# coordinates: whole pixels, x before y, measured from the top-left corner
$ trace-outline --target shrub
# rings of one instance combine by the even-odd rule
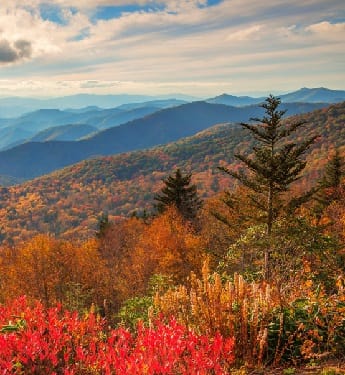
[[[229,336],[235,338],[236,360],[242,363],[254,365],[276,364],[323,358],[327,356],[338,356],[343,355],[345,348],[345,295],[344,280],[340,277],[338,281],[338,292],[332,295],[325,294],[320,287],[315,287],[311,280],[299,285],[297,291],[290,290],[291,301],[283,301],[279,292],[274,286],[264,282],[246,282],[241,275],[235,274],[234,280],[222,282],[222,278],[218,273],[210,274],[206,263],[200,280],[192,273],[189,288],[185,286],[180,286],[161,295],[157,294],[154,299],[154,304],[157,309],[167,316],[173,315],[183,324],[202,334],[214,334],[219,331],[225,337]]]
[[[104,320],[91,312],[81,317],[75,312],[62,311],[61,307],[45,308],[38,302],[32,307],[28,306],[25,298],[20,298],[11,304],[0,307],[0,327],[2,327],[0,335],[0,367],[4,374],[54,374],[75,375],[100,374],[104,375],[117,374],[177,374],[227,374],[234,359],[234,342],[232,338],[225,338],[218,333],[212,337],[195,333],[172,318],[166,323],[158,319],[151,328],[139,325],[136,333],[132,334],[125,328],[110,329]]]

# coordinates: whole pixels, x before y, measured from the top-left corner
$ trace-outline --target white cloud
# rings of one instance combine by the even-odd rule
[[[18,59],[11,69],[10,63],[0,66],[0,77],[17,77],[25,82],[34,81],[50,92],[55,84],[58,92],[77,90],[99,90],[96,92],[109,92],[113,90],[160,90],[173,90],[174,81],[176,89],[185,88],[191,92],[213,90],[217,87],[237,89],[231,82],[236,83],[241,90],[245,87],[264,85],[274,78],[277,85],[286,85],[286,80],[294,82],[292,75],[295,69],[296,75],[304,74],[309,81],[320,79],[320,72],[329,71],[328,76],[338,74],[338,79],[331,82],[341,82],[344,72],[339,73],[339,67],[344,58],[344,23],[336,22],[334,17],[341,18],[345,8],[339,0],[317,0],[278,2],[271,0],[264,0],[254,3],[250,0],[225,0],[217,6],[203,8],[207,0],[162,0],[167,10],[144,12],[145,11],[127,13],[114,19],[93,21],[95,6],[114,5],[114,1],[100,0],[53,0],[43,2],[63,6],[64,24],[42,19],[37,7],[41,0],[13,0],[0,6],[0,40],[5,40],[12,49],[18,40],[26,40],[32,49],[22,60]],[[150,0],[126,1],[118,0],[115,5],[142,4],[155,4]],[[30,84],[24,87],[36,90],[36,85]],[[71,11],[70,6],[78,7],[78,12]],[[302,83],[300,76],[296,86]]]
[[[235,31],[228,35],[226,39],[227,41],[231,41],[256,40],[260,39],[260,35],[263,28],[263,26],[261,25],[253,25],[248,28]]]
[[[330,40],[337,40],[344,41],[345,39],[345,23],[332,23],[325,21],[318,23],[310,25],[311,26],[306,27],[306,31],[308,31],[317,36]]]

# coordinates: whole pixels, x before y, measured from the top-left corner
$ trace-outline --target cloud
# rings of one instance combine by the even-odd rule
[[[82,0],[5,0],[0,7],[0,78],[37,82],[37,86],[30,85],[35,91],[40,85],[53,92],[74,91],[105,92],[134,91],[162,90],[176,91],[184,87],[194,94],[214,90],[219,86],[224,91],[228,87],[251,91],[270,85],[271,80],[276,80],[276,86],[286,89],[286,85],[296,81],[297,89],[302,77],[304,85],[327,75],[337,84],[344,76],[343,66],[345,46],[344,24],[339,21],[343,19],[344,9],[343,0],[292,0],[288,2],[269,0],[253,1],[249,0]],[[30,57],[36,64],[10,64],[9,61],[25,61]],[[41,4],[46,4],[49,14],[43,15]],[[108,7],[118,7],[118,11],[111,9],[107,18]],[[60,18],[60,23],[54,15],[55,10]]]
[[[19,39],[12,44],[7,40],[3,39],[4,40],[0,40],[0,63],[10,63],[30,57],[32,53],[32,49],[31,42],[23,39]]]
[[[239,30],[232,33],[228,35],[226,39],[229,41],[231,40],[236,41],[250,40],[254,40],[259,39],[260,32],[264,26],[260,25],[253,25],[248,28]]]
[[[93,88],[110,88],[118,85],[120,83],[118,82],[106,81],[90,80],[89,81],[81,82],[80,84],[80,88],[86,89]]]
[[[75,7],[81,9],[90,8],[88,9],[104,6],[127,6],[136,5],[140,6],[151,5],[153,6],[158,5],[162,5],[166,7],[170,11],[175,11],[189,9],[196,6],[203,6],[207,5],[207,0],[115,0],[85,0],[81,1],[79,0],[52,0],[51,3],[62,6],[70,6]],[[44,1],[35,0],[36,3],[44,3]]]
[[[306,27],[306,31],[324,38],[344,40],[345,38],[345,23],[332,23],[325,21],[323,21]]]

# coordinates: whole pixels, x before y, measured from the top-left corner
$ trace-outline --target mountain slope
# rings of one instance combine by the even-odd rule
[[[80,236],[93,234],[97,226],[99,216],[101,212],[108,212],[111,219],[123,215],[127,215],[135,210],[152,209],[153,194],[161,188],[163,179],[177,167],[193,173],[193,182],[197,184],[201,195],[205,197],[233,186],[231,179],[217,170],[217,166],[224,165],[237,169],[238,165],[233,156],[235,152],[249,152],[253,145],[253,139],[239,125],[226,124],[215,126],[191,137],[163,146],[144,151],[137,151],[114,156],[87,160],[20,185],[0,190],[0,223],[9,239],[18,240],[38,232],[52,232],[59,235],[70,236],[75,232]],[[308,184],[313,184],[327,160],[327,156],[337,147],[345,157],[345,102],[306,114],[292,120],[305,120],[307,124],[298,135],[298,141],[302,141],[311,135],[320,134],[319,140],[312,146],[307,156],[308,163],[306,171]]]
[[[12,144],[12,148],[13,147],[18,144],[25,142],[25,140],[31,137],[34,133],[25,129],[22,129],[18,127],[14,128],[15,127],[5,127],[7,128],[0,129],[0,150],[4,149]]]
[[[124,124],[130,121],[144,117],[153,113],[161,109],[159,107],[149,106],[144,106],[142,107],[125,109],[121,109],[121,112],[102,117],[101,119],[98,115],[98,120],[92,117],[86,121],[90,124],[95,124],[99,130],[105,129],[119,125]],[[118,110],[120,109],[116,108]]]
[[[345,90],[332,90],[325,88],[302,88],[301,89],[291,93],[279,96],[283,102],[299,102],[314,103],[319,102],[336,103],[341,102],[345,100]]]
[[[183,104],[187,104],[187,101],[183,100],[175,99],[166,99],[162,100],[157,100],[145,102],[131,103],[127,103],[119,106],[116,108],[123,110],[131,110],[141,108],[149,107],[153,107],[162,109],[172,107],[178,106]]]
[[[8,127],[19,128],[24,129],[28,131],[35,132],[43,130],[52,126],[64,125],[69,123],[80,122],[79,117],[81,115],[54,109],[39,109],[41,110],[34,111],[17,118],[13,119],[0,119],[0,127]]]
[[[48,142],[42,143],[30,142],[0,153],[0,174],[8,175],[21,178],[32,178],[38,176],[91,157],[116,154],[124,152],[142,149],[174,141],[184,137],[190,136],[211,126],[218,123],[247,121],[250,117],[255,117],[263,115],[263,109],[257,106],[239,107],[233,107],[203,102],[194,102],[175,107],[161,110],[143,118],[131,121],[125,124],[102,131],[89,138],[75,142]],[[306,112],[325,106],[325,104],[296,104],[286,104],[281,107],[287,109],[289,115]]]
[[[81,138],[96,132],[99,130],[97,128],[90,125],[82,124],[72,124],[70,125],[66,125],[48,128],[38,133],[32,137],[27,140],[32,142],[36,142],[59,141],[70,141],[77,140]]]
[[[17,118],[9,119],[0,119],[0,149],[9,148],[11,144],[16,145],[28,141],[30,137],[38,132],[58,126],[77,124],[86,124],[97,128],[101,130],[112,127],[117,126],[153,113],[161,109],[160,106],[167,107],[175,106],[178,101],[160,101],[158,102],[149,102],[153,104],[143,103],[136,103],[133,109],[129,104],[122,108],[101,109],[97,107],[89,107],[77,110],[72,110],[64,111],[56,109],[42,109],[37,111],[31,112]],[[10,131],[11,137],[7,136]]]
[[[254,98],[247,96],[237,96],[226,94],[224,92],[224,94],[217,96],[213,98],[207,99],[208,104],[209,103],[216,104],[221,104],[233,106],[245,106],[262,102],[265,99],[261,97],[259,98]]]

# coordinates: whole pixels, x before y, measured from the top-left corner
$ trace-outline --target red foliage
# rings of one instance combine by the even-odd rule
[[[59,307],[45,309],[38,301],[34,307],[29,307],[25,298],[21,298],[8,305],[0,307],[0,374],[62,374],[66,375],[87,374],[189,374],[228,374],[230,366],[234,359],[233,353],[234,345],[234,338],[224,338],[219,334],[212,338],[204,335],[199,335],[179,324],[172,318],[167,325],[160,320],[155,323],[154,328],[149,328],[139,325],[135,335],[123,328],[112,329],[107,328],[105,320],[98,318],[95,314],[91,313],[84,317],[80,317],[75,313],[64,311]]]

